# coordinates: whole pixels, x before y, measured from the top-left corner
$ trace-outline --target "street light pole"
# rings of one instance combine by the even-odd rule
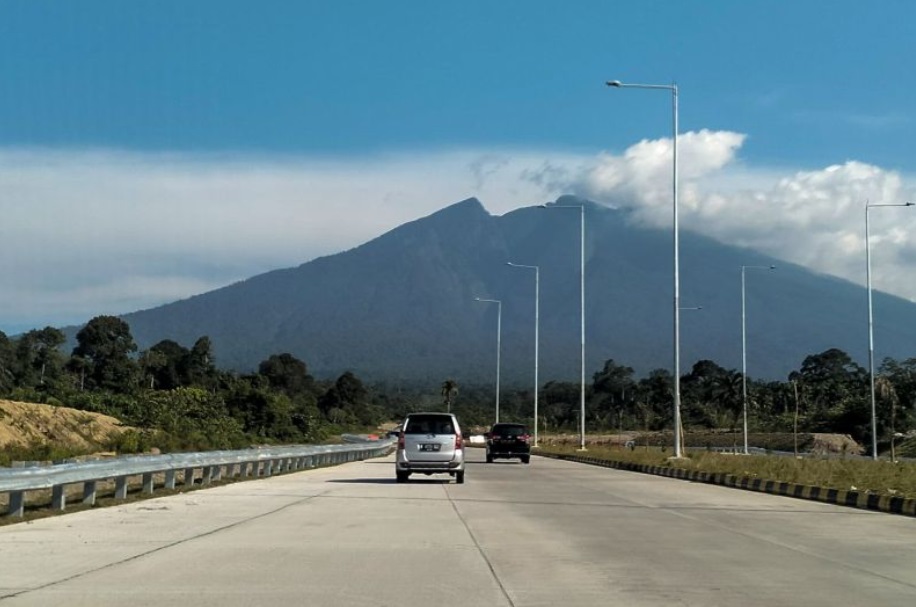
[[[672,174],[673,206],[673,263],[674,299],[673,303],[674,333],[673,337],[674,345],[674,419],[675,457],[680,458],[682,454],[681,419],[680,408],[680,321],[679,286],[679,239],[678,206],[678,87],[675,83],[668,85],[646,84],[633,84],[623,83],[617,79],[605,82],[607,86],[615,88],[630,88],[664,90],[672,92],[673,133],[673,170]]]
[[[476,301],[481,302],[498,304],[497,337],[497,357],[496,380],[495,409],[495,423],[499,423],[500,401],[499,402],[500,392],[500,364],[501,342],[501,300],[479,298],[475,298]]]
[[[767,266],[741,265],[741,307],[742,329],[742,380],[743,422],[743,454],[749,455],[748,436],[748,414],[747,391],[747,384],[746,379],[747,375],[746,352],[746,292],[745,288],[746,284],[745,275],[747,269],[756,269],[775,270],[776,266]]]
[[[585,205],[541,205],[541,208],[553,209],[574,208],[580,208],[580,346],[581,352],[580,361],[580,444],[579,451],[586,451],[585,432],[585,313]]]
[[[880,204],[871,204],[866,201],[865,212],[866,255],[867,275],[868,314],[869,364],[871,421],[872,445],[872,460],[878,460],[875,383],[874,356],[873,317],[870,246],[869,237],[869,209],[876,207],[906,207],[913,206],[913,202]]]
[[[539,383],[538,376],[539,354],[539,266],[516,264],[511,262],[507,262],[508,266],[519,268],[532,269],[535,271],[535,344],[534,381],[534,447],[538,447],[538,401]]]

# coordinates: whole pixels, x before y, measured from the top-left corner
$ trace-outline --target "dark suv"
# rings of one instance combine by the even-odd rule
[[[492,463],[495,458],[519,458],[523,464],[528,464],[530,459],[530,436],[527,428],[524,424],[512,423],[496,423],[487,434],[486,451],[486,463]]]

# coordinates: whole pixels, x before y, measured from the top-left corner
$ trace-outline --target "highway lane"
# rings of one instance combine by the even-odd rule
[[[916,601],[916,521],[909,518],[539,458],[526,467],[513,461],[485,465],[480,450],[471,450],[466,484],[456,486],[435,475],[395,485],[392,457],[242,483],[0,528],[0,606],[29,605],[389,605],[402,607],[463,604],[521,606],[586,606],[611,601],[619,605],[909,605]]]

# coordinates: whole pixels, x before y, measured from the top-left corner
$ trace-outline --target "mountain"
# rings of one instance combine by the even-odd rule
[[[289,352],[306,362],[314,375],[330,378],[347,369],[366,379],[439,383],[449,377],[468,383],[495,380],[498,306],[474,301],[476,297],[502,300],[502,381],[523,386],[532,380],[534,360],[534,271],[508,267],[505,262],[540,266],[540,380],[578,378],[580,357],[579,300],[579,213],[574,209],[525,208],[492,217],[474,197],[399,227],[356,248],[287,269],[272,271],[196,297],[123,316],[142,349],[168,338],[188,346],[203,334],[211,337],[218,366],[248,371],[273,353]],[[867,302],[865,289],[850,282],[812,272],[750,250],[728,246],[695,233],[681,231],[681,306],[703,308],[681,312],[681,370],[686,373],[698,359],[710,359],[732,369],[741,367],[741,265],[779,266],[775,271],[747,271],[747,362],[749,376],[781,380],[807,356],[837,346],[864,365],[867,360]],[[586,205],[586,373],[590,376],[610,358],[643,372],[672,366],[672,247],[670,231],[639,227],[629,220],[628,213],[570,197],[561,197],[556,204]],[[874,293],[876,356],[902,359],[916,356],[916,304],[882,293]]]

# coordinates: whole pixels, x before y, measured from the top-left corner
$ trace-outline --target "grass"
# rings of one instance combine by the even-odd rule
[[[686,457],[679,460],[670,459],[672,451],[653,448],[621,449],[619,446],[589,446],[585,456],[650,465],[673,467],[715,473],[724,473],[737,476],[837,489],[864,491],[880,495],[916,498],[916,463],[907,462],[875,461],[859,459],[806,457],[797,459],[792,457],[723,454],[711,452],[688,452]],[[553,446],[540,450],[544,452],[571,455],[580,454],[574,446]]]

